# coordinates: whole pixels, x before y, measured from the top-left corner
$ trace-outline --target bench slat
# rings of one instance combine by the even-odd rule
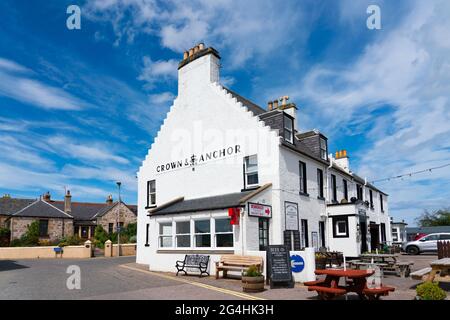
[[[309,286],[308,289],[308,291],[315,291],[320,292],[331,293],[341,295],[346,293],[346,290],[344,289],[337,288],[333,288],[321,286]]]

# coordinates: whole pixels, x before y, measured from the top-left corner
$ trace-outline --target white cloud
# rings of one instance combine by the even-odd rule
[[[144,66],[141,71],[140,75],[138,76],[138,80],[147,82],[147,87],[152,88],[154,84],[158,81],[165,81],[172,80],[177,78],[177,72],[178,62],[172,59],[170,60],[164,60],[152,61],[150,57],[144,55],[143,60]]]
[[[58,88],[50,86],[39,81],[30,78],[22,74],[23,73],[29,74],[28,69],[12,61],[6,59],[0,58],[0,96],[5,96],[40,108],[47,109],[74,110],[79,110],[88,106],[84,102],[68,93]]]

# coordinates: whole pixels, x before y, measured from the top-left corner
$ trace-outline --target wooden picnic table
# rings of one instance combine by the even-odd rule
[[[432,269],[427,278],[427,281],[432,281],[436,280],[442,282],[450,282],[450,258],[444,258],[442,259],[436,260],[430,263]]]
[[[367,287],[367,278],[375,273],[373,270],[355,270],[349,269],[345,270],[341,269],[327,269],[323,270],[316,270],[315,275],[326,275],[326,279],[303,283],[308,287],[308,291],[316,291],[321,299],[328,300],[340,295],[346,294],[350,292],[354,292],[362,299],[379,299],[380,296],[387,295],[389,291],[394,291],[395,289],[390,287],[370,288]],[[341,277],[348,279],[343,287],[338,284]]]
[[[360,257],[363,261],[372,261],[373,259],[374,264],[379,264],[380,268],[384,271],[391,271],[395,272],[398,276],[403,277],[408,277],[411,271],[411,266],[415,263],[411,262],[401,262],[397,260],[399,254],[384,254],[378,253],[380,254],[361,254]]]
[[[359,256],[363,259],[374,259],[375,263],[376,261],[380,261],[383,263],[387,262],[392,261],[395,263],[397,262],[398,254],[362,254]]]

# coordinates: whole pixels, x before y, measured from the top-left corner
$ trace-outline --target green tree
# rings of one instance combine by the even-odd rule
[[[103,225],[99,225],[95,228],[94,235],[94,244],[99,248],[104,248],[104,244],[109,238],[110,240],[110,236],[102,226]]]
[[[439,210],[431,211],[425,210],[423,214],[419,217],[416,220],[419,226],[423,227],[444,226],[450,226],[450,208],[444,208]]]

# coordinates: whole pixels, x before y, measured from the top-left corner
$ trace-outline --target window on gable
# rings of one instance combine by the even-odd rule
[[[374,191],[370,190],[369,191],[370,206],[373,210],[374,207],[373,198],[373,192]]]
[[[253,156],[248,156],[244,158],[244,171],[245,187],[249,187],[258,185],[259,182],[258,177],[258,166],[257,155],[251,155]]]
[[[328,153],[327,148],[327,142],[324,138],[320,138],[320,153],[321,159],[326,160],[328,159],[327,154]]]
[[[333,202],[337,202],[337,191],[336,176],[332,174],[331,177],[332,196],[332,200]]]
[[[287,116],[284,116],[284,139],[289,142],[292,143],[293,143],[294,130],[293,127],[293,119]]]
[[[380,208],[381,212],[384,212],[383,196],[381,193],[380,193]]]
[[[346,179],[343,179],[343,184],[344,200],[345,198],[348,202],[348,184]]]
[[[147,207],[156,205],[156,184],[155,180],[152,180],[147,182]]]
[[[362,185],[358,184],[356,185],[357,191],[357,199],[359,200],[363,200],[363,189]]]
[[[323,186],[324,186],[323,181],[323,171],[321,169],[317,169],[317,180],[318,192],[318,196],[319,198],[323,198],[324,197],[324,193]]]

